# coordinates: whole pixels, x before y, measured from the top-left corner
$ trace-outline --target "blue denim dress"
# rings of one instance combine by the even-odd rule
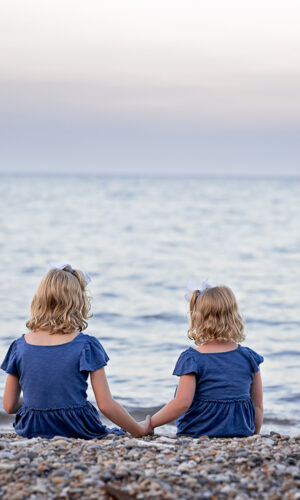
[[[106,365],[109,358],[99,341],[94,337],[80,333],[71,341],[62,345],[42,346],[28,344],[23,336],[12,343],[1,366],[8,374],[17,375],[23,392],[24,402],[16,414],[14,426],[16,433],[27,438],[36,437],[51,438],[57,435],[68,437],[74,437],[88,439],[103,437],[115,429],[110,429],[101,423],[98,411],[87,399],[87,381],[89,372],[97,370]]]
[[[177,430],[177,435],[185,435],[195,437],[206,435],[213,437],[239,437],[253,435],[255,428],[255,409],[250,396],[250,390],[254,375],[259,369],[259,364],[263,362],[264,358],[251,349],[239,345],[237,349],[231,351],[216,353],[201,353],[193,348],[189,348],[181,354],[176,364],[173,374],[179,376],[187,374],[196,374],[196,389],[192,404],[188,410],[176,420]]]

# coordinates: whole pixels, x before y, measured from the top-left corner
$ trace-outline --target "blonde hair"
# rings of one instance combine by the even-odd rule
[[[47,330],[50,334],[59,333],[66,334],[86,329],[88,325],[86,319],[91,318],[88,315],[90,308],[90,299],[86,292],[86,287],[84,278],[81,272],[77,270],[70,271],[65,269],[61,270],[56,269],[52,269],[45,275],[40,284],[32,301],[31,308],[31,317],[26,323],[27,328],[31,330]]]
[[[239,311],[236,299],[231,289],[225,286],[219,286],[206,289],[201,293],[197,290],[194,291],[190,299],[190,326],[188,332],[188,337],[194,340],[195,344],[199,345],[209,341],[218,340],[240,342],[245,339],[244,333],[244,325],[242,317]]]

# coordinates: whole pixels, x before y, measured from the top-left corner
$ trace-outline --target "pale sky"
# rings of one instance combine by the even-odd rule
[[[0,120],[1,170],[80,170],[128,172],[206,173],[206,169],[216,173],[284,173],[297,174],[299,169],[300,81],[300,1],[296,1],[171,0],[83,0],[9,0],[1,5],[0,26]]]

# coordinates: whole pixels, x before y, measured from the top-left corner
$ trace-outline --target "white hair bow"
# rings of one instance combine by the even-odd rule
[[[214,285],[208,281],[207,277],[206,279],[203,280],[200,287],[193,281],[191,280],[188,282],[187,287],[188,293],[185,294],[185,298],[189,303],[191,296],[191,295],[195,290],[199,290],[199,294],[201,294],[206,289],[214,287]]]
[[[70,264],[63,264],[56,262],[50,262],[48,263],[49,269],[65,270],[68,271],[73,274],[74,274],[74,270]],[[91,278],[89,274],[85,271],[80,269],[78,269],[81,273],[83,276],[85,282],[85,286],[86,286],[91,282]]]

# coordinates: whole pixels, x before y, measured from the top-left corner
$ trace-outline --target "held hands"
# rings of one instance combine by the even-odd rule
[[[153,434],[153,428],[151,424],[151,419],[150,415],[147,415],[146,419],[143,421],[138,423],[141,430],[141,434],[140,437],[142,437],[146,435]]]

